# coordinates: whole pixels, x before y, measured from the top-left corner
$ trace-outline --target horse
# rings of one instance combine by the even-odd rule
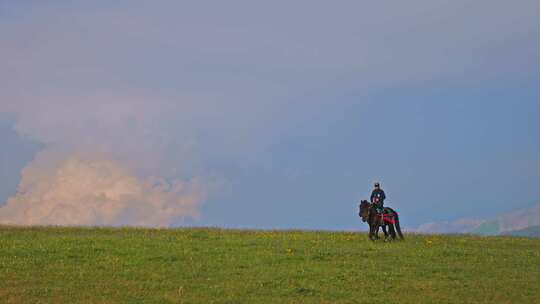
[[[378,214],[375,208],[374,204],[370,203],[366,200],[362,200],[359,206],[359,216],[361,217],[363,222],[367,222],[370,228],[369,237],[372,241],[373,240],[379,239],[378,232],[381,226],[385,235],[385,240],[387,240],[389,235],[386,230],[387,225],[390,233],[390,237],[394,240],[396,239],[396,231],[402,241],[404,238],[400,228],[399,217],[397,212],[391,208],[387,207],[384,208],[384,212],[382,214]]]

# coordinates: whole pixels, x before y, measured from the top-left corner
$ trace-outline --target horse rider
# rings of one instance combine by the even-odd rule
[[[385,192],[381,189],[380,184],[379,182],[375,182],[373,191],[372,192],[370,200],[374,205],[376,210],[378,213],[382,213],[384,210],[384,201],[386,198]]]

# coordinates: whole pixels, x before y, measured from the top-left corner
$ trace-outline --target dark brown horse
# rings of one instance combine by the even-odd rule
[[[378,235],[379,227],[382,227],[385,235],[385,241],[390,236],[393,240],[396,239],[396,231],[402,241],[404,238],[400,228],[399,218],[398,213],[391,208],[387,207],[384,208],[384,212],[381,214],[377,213],[374,204],[370,203],[366,200],[362,200],[359,206],[359,215],[362,219],[363,222],[367,222],[370,228],[369,237],[372,240],[379,239]],[[389,235],[386,230],[388,226]]]

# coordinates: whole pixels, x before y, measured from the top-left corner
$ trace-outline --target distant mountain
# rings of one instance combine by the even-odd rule
[[[529,237],[535,237],[540,238],[540,225],[536,226],[531,226],[524,229],[511,231],[503,233],[501,234],[504,235],[520,236]]]
[[[423,224],[417,228],[417,232],[424,233],[437,233],[435,234],[444,233],[467,233],[480,226],[485,220],[473,219],[468,219],[464,218],[453,221],[446,221],[432,222]]]
[[[493,219],[484,220],[476,219],[460,219],[453,221],[449,221],[433,222],[422,225],[418,227],[417,231],[421,233],[468,233],[486,235],[513,235],[512,232],[521,233],[535,233],[536,230],[531,227],[540,226],[540,203],[529,208],[517,210],[509,213],[502,214]],[[530,226],[532,230],[527,230]]]
[[[501,233],[502,232],[526,229],[528,227],[540,225],[540,203],[530,208],[518,210],[504,215],[502,215],[497,218],[500,228]]]

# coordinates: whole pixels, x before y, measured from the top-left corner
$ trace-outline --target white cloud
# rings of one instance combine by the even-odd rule
[[[16,196],[8,200],[7,204],[0,209],[0,224],[32,225],[107,225],[162,226],[166,227],[185,219],[198,219],[199,209],[207,194],[206,186],[196,180],[169,182],[159,178],[146,177],[143,181],[114,161],[94,155],[90,157],[73,154],[64,157],[59,155],[58,151],[48,151],[39,153],[36,159],[23,170],[21,182]]]

